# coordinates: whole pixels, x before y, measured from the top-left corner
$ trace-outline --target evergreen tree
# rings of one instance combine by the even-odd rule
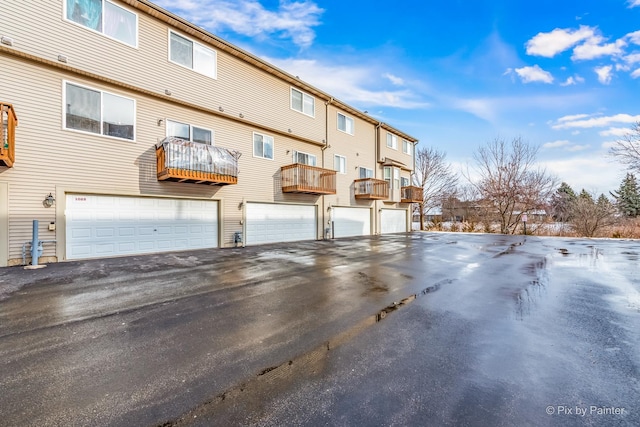
[[[577,197],[574,191],[566,182],[562,182],[560,186],[552,196],[551,199],[551,208],[553,217],[558,221],[565,222],[569,220],[570,218],[571,207]]]
[[[588,202],[590,204],[595,204],[594,200],[592,195],[584,189],[583,188],[578,196],[578,199],[582,201]]]
[[[640,190],[636,179],[634,175],[628,172],[626,176],[623,180],[618,190],[611,194],[616,200],[616,207],[621,214],[628,217],[637,217],[640,213]]]
[[[599,209],[600,210],[604,212],[612,212],[615,210],[613,205],[609,199],[603,194],[601,194],[598,198],[596,204]]]

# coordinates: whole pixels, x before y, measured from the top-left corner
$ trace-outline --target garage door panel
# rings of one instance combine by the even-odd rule
[[[333,236],[337,238],[354,236],[371,235],[371,210],[367,208],[341,207],[332,207],[333,231]]]
[[[317,232],[317,209],[315,205],[293,205],[281,204],[247,203],[246,244],[253,244],[307,240],[315,240]]]
[[[86,195],[67,195],[67,209],[65,213],[67,225],[67,259],[89,258],[185,249],[209,248],[218,246],[218,203],[214,201],[197,201],[165,199]]]
[[[398,209],[381,209],[381,233],[398,233],[407,231],[407,211]]]

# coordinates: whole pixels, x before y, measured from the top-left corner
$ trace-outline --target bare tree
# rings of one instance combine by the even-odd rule
[[[535,164],[538,148],[525,142],[520,138],[515,138],[509,143],[502,139],[497,138],[478,149],[474,154],[476,179],[472,180],[468,170],[466,176],[477,189],[485,205],[490,206],[500,225],[501,234],[514,234],[520,223],[523,214],[536,210],[542,209],[555,187],[555,179],[543,169],[539,168]]]
[[[594,201],[594,197],[583,189],[579,195],[571,204],[570,210],[571,214],[570,222],[576,233],[582,236],[589,237],[593,237],[597,231],[604,227],[611,225],[615,223],[615,207],[604,195],[600,195],[597,201]]]
[[[620,140],[616,141],[615,145],[610,150],[610,154],[617,158],[630,169],[640,173],[640,122],[636,122],[631,128],[631,130]]]
[[[421,148],[416,151],[416,164],[414,178],[415,184],[423,189],[423,202],[419,203],[420,229],[424,231],[424,217],[433,208],[440,206],[442,198],[454,192],[457,184],[458,177],[452,170],[451,165],[446,162],[446,153],[440,151],[434,148],[431,147],[427,148]]]

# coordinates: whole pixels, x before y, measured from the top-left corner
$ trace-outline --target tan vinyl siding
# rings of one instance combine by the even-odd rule
[[[330,147],[325,150],[325,162],[327,169],[334,169],[334,158],[336,154],[346,157],[346,174],[337,174],[337,194],[333,196],[328,196],[327,200],[334,206],[371,206],[372,202],[367,200],[356,200],[354,190],[354,180],[359,179],[359,166],[376,171],[377,167],[374,150],[375,142],[375,126],[349,114],[333,106],[329,106],[328,113],[328,143]],[[350,135],[337,129],[337,116],[338,112],[354,119],[354,134]]]
[[[168,89],[172,97],[211,108],[223,107],[225,113],[237,117],[242,113],[247,120],[286,132],[290,129],[294,134],[320,142],[324,136],[324,113],[321,100],[316,98],[315,119],[290,109],[290,84],[275,77],[218,49],[214,49],[217,53],[217,80],[168,61],[169,29],[167,25],[139,11],[129,8],[138,14],[138,49],[134,48],[63,19],[63,1],[55,2],[7,2],[0,17],[0,28],[4,28],[2,34],[14,38],[14,49],[54,61],[61,54],[67,57],[68,65],[157,93],[163,93]],[[43,43],[41,34],[44,28],[47,33],[47,42]]]
[[[0,92],[13,103],[20,121],[16,134],[16,163],[14,168],[4,170],[0,178],[11,183],[9,202],[9,225],[11,232],[8,257],[15,260],[22,258],[22,244],[31,239],[31,220],[40,220],[40,239],[46,240],[58,239],[58,252],[54,245],[45,245],[45,257],[64,256],[64,192],[201,198],[223,200],[221,216],[222,228],[221,232],[222,246],[232,246],[234,232],[242,230],[242,209],[238,209],[242,200],[249,201],[320,204],[321,196],[282,193],[279,180],[280,167],[292,163],[292,152],[296,150],[315,155],[320,165],[322,153],[321,148],[292,138],[274,134],[274,160],[253,157],[253,132],[269,133],[252,126],[195,110],[189,109],[89,80],[35,66],[29,62],[3,57],[3,63],[17,71],[0,81]],[[214,130],[214,145],[240,151],[238,184],[223,187],[158,181],[156,175],[155,144],[164,137],[167,118],[205,127]],[[136,103],[136,128],[135,141],[123,140],[63,129],[63,80],[135,99]],[[41,201],[51,192],[56,196],[56,208],[44,209]],[[47,231],[48,224],[55,221],[58,212],[56,232]],[[38,80],[37,90],[31,83]],[[164,119],[159,127],[157,119]]]
[[[0,267],[3,267],[7,265],[8,253],[8,233],[9,229],[8,222],[8,183],[0,181]],[[0,171],[3,169],[0,166]]]

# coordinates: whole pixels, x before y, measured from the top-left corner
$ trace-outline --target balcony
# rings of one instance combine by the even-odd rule
[[[401,187],[401,203],[419,203],[423,202],[423,190],[421,187],[411,186]]]
[[[281,175],[282,189],[283,193],[330,194],[336,194],[336,171],[298,163],[281,167]]]
[[[12,167],[15,160],[15,129],[18,125],[18,121],[12,104],[0,103],[0,166]]]
[[[385,200],[389,199],[389,184],[387,181],[371,178],[365,178],[363,179],[358,179],[354,181],[355,197],[356,199],[373,200]]]
[[[239,152],[205,144],[186,141],[169,137],[156,146],[157,168],[157,180],[162,181],[171,181],[211,185],[220,185],[237,184]]]

